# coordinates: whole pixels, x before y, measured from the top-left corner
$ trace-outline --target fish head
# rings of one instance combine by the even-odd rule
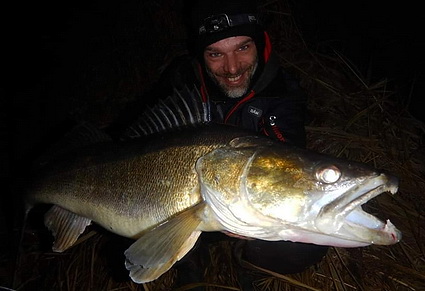
[[[225,230],[239,235],[268,240],[284,240],[342,247],[355,247],[373,244],[388,245],[398,242],[402,235],[388,219],[386,223],[361,209],[362,205],[384,192],[396,193],[398,186],[398,181],[395,177],[364,164],[345,160],[301,149],[285,146],[260,139],[253,141],[240,138],[228,147],[215,150],[198,161],[197,168],[200,178],[202,195]]]

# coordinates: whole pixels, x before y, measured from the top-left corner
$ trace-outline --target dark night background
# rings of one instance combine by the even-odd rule
[[[163,9],[178,13],[180,1],[145,1],[151,4],[140,4],[144,1],[95,1],[45,1],[37,3],[32,2],[15,4],[8,11],[10,19],[6,26],[6,35],[10,36],[4,56],[7,66],[7,85],[9,89],[4,101],[14,101],[5,107],[13,106],[14,112],[8,119],[23,130],[32,124],[31,114],[36,114],[32,106],[35,101],[49,103],[51,108],[55,108],[57,115],[52,118],[62,119],[67,107],[63,101],[78,90],[78,82],[89,74],[87,68],[100,70],[101,64],[111,67],[116,66],[124,59],[129,62],[128,55],[137,55],[141,58],[154,59],[167,59],[167,52],[176,49],[172,47],[155,47],[155,40],[142,38],[148,29],[157,30],[158,39],[164,34],[172,34],[172,26],[167,27],[165,20],[159,20],[165,27],[158,27],[158,17],[168,17],[157,12]],[[289,1],[293,7],[293,13],[304,38],[312,50],[329,52],[334,48],[347,57],[359,70],[365,79],[371,83],[381,79],[388,79],[395,88],[405,97],[406,103],[412,102],[411,111],[416,117],[422,118],[422,111],[420,99],[424,90],[423,56],[422,19],[418,5],[410,3],[390,3],[386,1],[315,1]],[[143,88],[143,80],[131,80],[138,84],[130,86]],[[118,78],[126,78],[118,75],[125,68],[114,69]],[[141,77],[154,78],[156,74]],[[137,95],[138,92],[130,92],[129,95]],[[45,112],[40,115],[49,114],[56,114],[51,112]],[[146,9],[153,11],[145,14]],[[178,37],[182,32],[175,32]],[[145,17],[150,14],[151,19]]]
[[[27,155],[32,155],[38,151],[37,145],[44,139],[54,139],[55,129],[67,120],[69,110],[76,104],[90,110],[111,99],[110,95],[105,97],[99,92],[99,104],[93,103],[85,104],[84,98],[92,93],[85,88],[81,91],[81,82],[106,82],[96,75],[106,66],[112,74],[105,79],[121,78],[129,83],[128,87],[121,83],[115,91],[131,97],[136,96],[144,90],[144,85],[157,76],[154,66],[159,59],[167,60],[167,51],[181,49],[183,40],[178,38],[175,46],[158,47],[155,40],[141,37],[150,29],[157,30],[159,39],[165,34],[173,34],[172,27],[167,27],[162,19],[163,27],[154,25],[157,11],[166,6],[167,11],[178,11],[179,1],[153,1],[142,5],[142,1],[106,1],[50,1],[16,2],[2,12],[7,15],[3,30],[3,64],[5,86],[1,90],[2,97],[0,105],[2,138],[1,145],[2,160],[1,177],[4,182],[10,182],[10,168],[19,173],[21,163]],[[405,104],[410,104],[411,113],[417,117],[423,119],[422,97],[425,91],[423,66],[424,62],[422,12],[417,2],[359,1],[317,1],[297,0],[292,2],[294,15],[305,39],[313,51],[331,52],[335,48],[355,64],[365,79],[372,82],[387,78],[404,99]],[[153,65],[152,75],[142,75],[148,80],[127,78],[121,75],[134,76],[132,66],[125,66],[133,62]],[[150,18],[140,18],[139,9],[151,9]],[[2,196],[0,213],[11,213]],[[0,215],[0,224],[6,224],[10,217]],[[116,115],[112,114],[102,122],[109,123]],[[121,88],[130,88],[123,93]],[[113,86],[107,82],[104,87]],[[181,36],[180,31],[175,34]]]
[[[8,7],[3,28],[3,64],[5,87],[2,88],[1,109],[3,137],[2,150],[4,160],[1,177],[7,177],[9,165],[33,149],[33,145],[52,134],[48,131],[66,120],[69,109],[78,106],[94,111],[102,104],[84,104],[86,96],[100,95],[104,92],[90,92],[84,82],[98,83],[92,87],[118,92],[133,98],[144,90],[144,86],[158,75],[157,63],[167,60],[170,51],[180,50],[184,43],[182,31],[173,31],[173,24],[159,18],[168,16],[157,11],[165,10],[173,18],[180,8],[179,1],[162,0],[145,2],[135,0],[127,1],[65,1],[17,2]],[[422,97],[424,90],[424,53],[421,10],[416,3],[391,3],[384,1],[316,1],[299,0],[291,2],[294,16],[305,40],[313,51],[330,52],[334,49],[342,53],[355,65],[366,80],[371,83],[385,78],[403,97],[405,102],[417,118],[423,119]],[[153,38],[146,39],[143,35],[151,35],[152,30],[156,31],[159,39],[176,35],[173,43],[165,47]],[[152,74],[133,74],[138,65],[152,65]],[[120,83],[118,88],[111,88],[107,80],[123,79],[128,85]],[[99,102],[107,103],[112,97],[101,97]],[[99,76],[103,68],[107,69],[109,76]],[[115,117],[112,113],[105,123],[109,122]],[[137,75],[139,79],[125,77]]]

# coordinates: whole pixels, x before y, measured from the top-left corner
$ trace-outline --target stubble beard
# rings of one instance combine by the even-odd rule
[[[237,87],[233,87],[229,86],[223,82],[220,81],[214,73],[210,71],[210,69],[206,66],[206,71],[209,76],[227,97],[232,98],[237,98],[241,97],[246,94],[251,84],[252,79],[255,73],[258,66],[258,59],[256,59],[253,65],[251,65],[247,68],[241,70],[235,74],[221,74],[218,76],[228,78],[237,76],[244,72],[244,71],[248,71],[248,77],[243,84]]]

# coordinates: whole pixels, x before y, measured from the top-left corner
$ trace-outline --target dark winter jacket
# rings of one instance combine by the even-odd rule
[[[281,141],[303,147],[305,146],[305,132],[304,127],[306,104],[306,96],[300,88],[297,80],[281,67],[276,57],[266,45],[266,53],[262,57],[248,93],[240,98],[228,98],[209,77],[196,58],[191,57],[187,55],[176,58],[162,74],[158,82],[148,94],[140,100],[144,103],[154,104],[160,98],[164,98],[171,95],[174,89],[182,90],[184,86],[195,86],[200,89],[204,99],[210,102],[212,122],[231,124],[256,131]],[[142,108],[132,105],[133,114],[126,114],[131,125],[131,118],[136,119]]]

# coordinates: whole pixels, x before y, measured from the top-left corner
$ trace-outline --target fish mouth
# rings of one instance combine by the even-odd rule
[[[390,245],[397,243],[401,238],[401,232],[388,220],[384,222],[363,210],[361,206],[374,198],[386,192],[394,194],[398,191],[398,181],[395,177],[384,174],[381,174],[371,179],[369,179],[362,183],[354,187],[333,201],[322,208],[314,224],[320,232],[340,238],[344,240],[355,241],[366,244]]]

